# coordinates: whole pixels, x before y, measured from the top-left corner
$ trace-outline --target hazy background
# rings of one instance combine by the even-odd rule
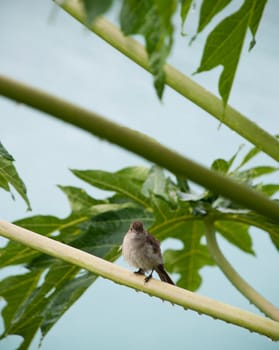
[[[113,120],[148,134],[166,145],[207,166],[217,157],[229,158],[246,141],[224,126],[218,129],[219,122],[169,88],[165,89],[163,102],[158,101],[152,85],[152,77],[142,69],[83,27],[66,13],[56,9],[52,1],[20,0],[0,1],[0,73],[28,83],[99,113]],[[73,306],[49,333],[42,344],[42,350],[62,348],[87,350],[93,348],[106,349],[110,347],[125,349],[186,349],[230,349],[251,347],[255,350],[275,349],[279,346],[264,337],[252,334],[245,330],[160,301],[103,279],[99,279],[74,306]],[[63,217],[70,213],[67,201],[55,184],[75,185],[85,188],[94,196],[102,196],[103,192],[87,187],[69,172],[68,168],[87,169],[100,169],[114,171],[127,166],[149,164],[143,159],[39,112],[0,97],[0,140],[16,160],[16,166],[27,187],[33,210],[31,214],[26,212],[26,206],[17,195],[15,203],[9,194],[0,189],[0,212],[2,218],[11,221],[33,214],[50,214]],[[234,84],[229,103],[273,134],[278,133],[278,84],[279,78],[278,59],[279,55],[278,34],[279,1],[269,0],[257,36],[257,46],[248,54],[248,38]],[[260,292],[275,304],[279,304],[278,254],[265,233],[256,230],[252,232],[256,257],[248,256],[220,239],[223,251],[239,272]],[[186,74],[191,75],[198,66],[206,32],[197,39],[192,46],[188,46],[189,39],[195,32],[199,12],[192,10],[190,19],[185,27],[188,37],[181,37],[178,24],[175,48],[169,62]],[[207,267],[202,270],[203,284],[198,292],[228,303],[257,312],[230,284],[217,268]],[[217,78],[222,68],[218,68],[214,71],[192,77],[206,88],[217,94]],[[20,337],[9,337],[0,343],[0,350],[12,350],[20,341]],[[242,1],[234,1],[225,12],[229,13],[240,6]],[[262,156],[258,162],[275,165],[268,157]],[[38,349],[39,335],[31,346],[32,350]],[[109,17],[113,20],[118,16],[113,10]],[[164,242],[163,248],[169,246],[169,242]],[[120,259],[117,263],[127,265]],[[272,178],[278,182],[277,175]]]

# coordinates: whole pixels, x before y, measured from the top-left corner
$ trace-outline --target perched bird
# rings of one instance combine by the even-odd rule
[[[145,278],[145,282],[148,282],[152,276],[154,270],[157,272],[161,280],[170,284],[174,284],[164,268],[162,255],[160,247],[160,242],[153,236],[144,229],[142,222],[136,221],[131,223],[130,227],[128,231],[124,237],[122,245],[122,253],[126,261],[132,266],[139,269],[134,273],[145,275],[145,271],[146,272],[151,270],[151,273]]]

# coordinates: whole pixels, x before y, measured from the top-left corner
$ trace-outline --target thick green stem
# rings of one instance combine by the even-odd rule
[[[165,65],[166,83],[176,91],[206,111],[260,149],[274,159],[279,161],[279,141],[274,137],[261,128],[238,111],[228,105],[224,111],[223,101],[191,79],[174,68],[170,65]],[[143,46],[133,39],[129,37],[125,37],[121,31],[106,19],[99,18],[88,28],[100,37],[146,70],[150,71],[147,54]],[[87,26],[86,17],[80,2],[76,0],[68,0],[57,4],[83,24]]]
[[[274,320],[279,321],[279,309],[272,304],[268,301],[260,294],[245,281],[234,269],[222,253],[217,243],[215,231],[213,222],[208,219],[205,223],[205,230],[208,248],[210,252],[216,263],[231,282],[246,298],[268,316]]]
[[[108,120],[96,114],[34,88],[0,75],[0,94],[19,102],[23,103],[45,112],[61,120],[79,127],[141,156],[152,162],[156,163],[178,175],[184,176],[197,183],[211,190],[215,193],[222,195],[273,220],[278,223],[279,217],[279,203],[271,200],[266,196],[215,171],[210,170],[166,147],[162,145],[155,140],[141,133]]]
[[[17,226],[0,220],[0,234],[7,238],[44,253],[76,265],[98,275],[111,280],[117,283],[122,284],[168,301],[175,304],[228,322],[267,336],[274,340],[279,340],[279,323],[271,320],[240,309],[191,292],[153,279],[145,284],[143,278],[121,267],[87,253],[54,240]]]

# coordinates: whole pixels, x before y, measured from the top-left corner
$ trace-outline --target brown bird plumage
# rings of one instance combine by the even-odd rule
[[[135,273],[144,274],[146,272],[151,270],[151,272],[145,279],[146,283],[151,278],[154,270],[157,272],[161,280],[170,284],[174,284],[164,268],[163,259],[160,247],[160,242],[153,236],[144,229],[142,222],[136,221],[131,223],[130,227],[123,240],[122,249],[122,253],[126,261],[132,266],[133,266],[139,269]]]

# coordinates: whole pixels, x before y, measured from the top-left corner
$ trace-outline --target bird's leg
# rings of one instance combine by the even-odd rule
[[[146,284],[152,277],[152,275],[154,271],[154,270],[153,268],[151,272],[147,277],[146,276],[144,280]]]
[[[144,275],[145,275],[144,270],[140,268],[138,270],[134,272],[135,274]]]

